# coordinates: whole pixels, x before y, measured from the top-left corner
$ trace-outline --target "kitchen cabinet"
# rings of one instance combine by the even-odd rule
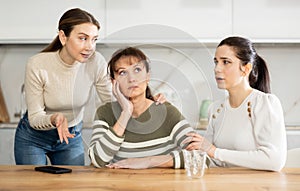
[[[300,27],[299,23],[300,13],[300,1],[292,0],[287,0],[283,1],[277,0],[254,0],[250,1],[244,0],[233,0],[233,34],[237,34],[246,36],[257,41],[268,42],[300,42]]]
[[[9,1],[1,4],[0,9],[0,19],[1,23],[0,38],[1,41],[14,41],[17,43],[25,43],[30,42],[47,43],[51,41],[56,36],[59,19],[65,11],[71,8],[79,7],[93,14],[99,21],[101,25],[104,25],[105,18],[104,13],[105,4],[105,0],[83,0],[71,0],[73,1],[65,0],[28,0],[24,1],[14,0]]]
[[[186,40],[186,36],[191,36],[198,39],[202,39],[206,41],[209,39],[220,39],[229,34],[231,34],[232,17],[231,4],[231,0],[191,0],[187,1],[179,0],[166,1],[156,0],[151,1],[147,0],[123,0],[121,4],[119,0],[108,0],[106,3],[106,32],[108,40],[113,40],[116,38],[131,39],[138,40],[145,40],[161,38],[169,40]],[[149,27],[149,25],[155,25],[155,27]]]
[[[13,165],[15,164],[14,155],[14,138],[17,124],[0,124],[0,141],[1,139],[0,146],[0,165]],[[92,128],[83,128],[82,133],[83,142],[84,146],[85,154],[85,165],[90,165],[90,160],[88,156],[87,152],[89,145],[90,139],[91,141]]]
[[[191,0],[187,1],[179,0],[166,1],[156,0],[151,1],[147,0],[123,0],[122,2],[117,0],[75,0],[71,1],[65,0],[30,0],[24,1],[12,0],[1,5],[0,10],[0,18],[2,29],[0,32],[0,43],[48,43],[56,36],[57,32],[56,28],[60,17],[67,9],[78,7],[85,9],[94,15],[99,21],[101,25],[100,38],[105,39],[109,42],[135,40],[139,42],[158,40],[162,40],[176,42],[187,42],[198,40],[202,42],[216,43],[225,37],[231,35],[242,35],[248,37],[257,42],[295,42],[300,43],[300,26],[298,23],[300,16],[300,1],[290,0],[283,1],[263,0],[255,0],[251,1],[241,0]],[[194,39],[187,39],[189,37]]]
[[[7,127],[0,127],[0,165],[9,164],[15,164],[14,157],[14,142],[15,128]]]

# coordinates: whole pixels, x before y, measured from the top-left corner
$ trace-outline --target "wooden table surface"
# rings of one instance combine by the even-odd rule
[[[82,167],[69,166],[73,171],[67,174],[51,174],[34,171],[34,166],[20,165],[14,165],[10,166],[0,165],[0,191],[16,190],[20,191],[25,190],[37,191],[58,190],[73,190],[88,191],[95,190],[99,191],[106,190],[126,190],[130,191],[141,190],[149,190],[153,191],[162,190],[164,191],[177,190],[183,191],[188,190],[223,190],[239,191],[258,190],[262,191],[265,190],[300,190],[300,168],[288,168],[284,169],[280,172],[272,172],[252,170],[240,168],[213,168],[207,169],[204,176],[199,179],[190,179],[186,177],[184,170],[180,169],[163,169],[159,168],[153,169],[134,170],[126,169],[106,169],[108,168],[99,169],[89,166],[80,166]]]

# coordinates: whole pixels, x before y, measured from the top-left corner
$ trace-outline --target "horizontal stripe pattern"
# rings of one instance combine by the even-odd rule
[[[174,105],[167,111],[171,113],[166,120],[167,122],[159,128],[156,133],[158,138],[155,138],[147,139],[147,134],[139,135],[140,134],[135,135],[134,132],[125,131],[125,136],[121,137],[117,136],[112,130],[113,122],[109,123],[104,120],[100,119],[94,122],[94,128],[93,132],[90,146],[89,151],[90,158],[92,163],[97,167],[102,167],[111,162],[115,162],[123,159],[132,158],[145,157],[159,155],[163,155],[170,154],[172,151],[179,150],[184,147],[183,141],[187,138],[186,134],[194,131],[187,121],[179,115],[175,115],[172,112],[178,112],[177,109],[174,111]],[[176,156],[174,160],[175,163],[174,168],[180,168],[181,160],[177,151]],[[134,139],[136,137],[137,140],[126,140],[126,135],[131,133],[130,137]],[[176,123],[170,123],[170,121],[174,122]],[[174,119],[171,118],[175,116]]]

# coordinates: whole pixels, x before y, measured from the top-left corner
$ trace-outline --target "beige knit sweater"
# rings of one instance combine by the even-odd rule
[[[97,52],[85,63],[80,63],[78,62],[73,65],[68,65],[63,62],[59,56],[58,52],[48,52],[46,53],[40,53],[30,58],[26,66],[25,83],[25,91],[28,114],[30,125],[34,128],[40,130],[47,130],[55,128],[50,122],[50,118],[53,113],[59,112],[63,113],[68,120],[69,127],[76,125],[82,121],[85,107],[94,92],[96,92],[102,102],[106,102],[111,101],[111,83],[108,78],[106,68],[107,64],[103,56]]]

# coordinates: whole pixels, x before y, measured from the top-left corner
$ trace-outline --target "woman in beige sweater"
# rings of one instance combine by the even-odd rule
[[[81,135],[82,124],[84,108],[90,97],[92,88],[94,86],[102,102],[108,102],[111,98],[111,87],[106,75],[106,64],[105,60],[101,54],[95,51],[100,26],[97,20],[89,13],[81,9],[75,8],[67,11],[63,14],[59,22],[58,30],[58,34],[54,41],[40,53],[30,58],[26,66],[25,85],[26,100],[28,111],[20,121],[15,136],[15,148],[14,146],[16,164],[26,164],[39,165],[47,163],[46,156],[48,156],[52,164],[63,165],[84,165],[84,152]]]

